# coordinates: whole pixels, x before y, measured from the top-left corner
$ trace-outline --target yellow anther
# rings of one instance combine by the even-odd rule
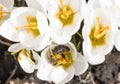
[[[68,5],[63,6],[62,4],[62,8],[61,6],[59,10],[56,14],[56,17],[62,22],[64,26],[67,25],[72,24],[74,15],[74,13],[70,6]]]
[[[0,19],[3,19],[5,13],[6,14],[10,14],[10,12],[5,12],[4,13],[3,8],[4,7],[0,6]]]
[[[94,36],[97,40],[98,39],[104,36],[107,29],[108,31],[109,27],[110,26],[101,27],[100,21],[100,17],[96,17],[97,23],[97,24],[95,28]]]
[[[26,19],[29,25],[30,22],[30,16],[26,16]]]
[[[37,26],[38,26],[37,23],[36,17],[32,16],[26,16],[26,18],[27,24],[20,26],[19,26],[15,28],[17,31],[21,29],[20,28],[22,29],[23,27],[26,31],[26,32],[31,34],[35,37],[38,37],[36,36],[40,35],[40,33]]]

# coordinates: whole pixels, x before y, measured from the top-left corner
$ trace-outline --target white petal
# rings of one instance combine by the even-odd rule
[[[98,51],[92,50],[90,47],[89,49],[90,44],[89,46],[88,43],[83,42],[83,51],[84,55],[89,63],[93,65],[95,65],[103,63],[105,60],[105,55],[102,53],[97,52],[99,53],[96,52]]]
[[[68,5],[69,5],[69,4],[71,0],[63,0],[62,2],[63,6]],[[61,7],[61,3],[60,0],[55,0],[57,5],[60,7]]]
[[[49,45],[50,43],[50,35],[46,33],[46,34],[39,38],[41,40],[36,43],[37,44],[39,45],[35,46],[34,45],[34,49],[37,51],[39,51],[43,49]]]
[[[38,1],[39,5],[39,10],[41,10],[43,14],[44,13],[46,16],[47,14],[47,12],[46,12],[49,6],[48,7],[49,3],[49,0],[35,0]],[[35,3],[35,5],[36,5],[36,4]]]
[[[28,56],[23,55],[25,54],[20,54],[20,59],[18,61],[23,70],[28,73],[33,73],[35,68],[35,66],[31,63],[27,57]]]
[[[12,45],[8,48],[9,53],[10,52],[17,52],[24,48],[20,43],[16,43]]]
[[[41,53],[41,58],[43,63],[47,65],[51,65],[50,64],[47,59],[47,54],[49,50],[49,47],[45,48]]]
[[[5,0],[0,0],[0,5],[2,5],[6,11],[11,10],[12,9],[14,4],[14,0],[9,0],[11,1]]]
[[[68,74],[66,78],[60,83],[58,84],[64,84],[68,82],[73,78],[75,73],[75,69],[71,66],[70,68],[65,71],[68,73]]]
[[[80,75],[84,73],[88,68],[88,66],[89,66],[87,61],[84,56],[82,56],[79,52],[78,55],[74,63],[75,73],[75,75]]]
[[[57,5],[55,1],[50,1],[50,7],[48,9],[48,17],[50,21],[50,27],[54,29],[61,29],[63,25],[62,24],[58,18],[56,17],[56,13],[57,14],[59,10],[59,6]]]
[[[43,63],[43,64],[40,65],[37,73],[37,77],[42,80],[51,81],[51,73],[53,70],[55,68],[50,65],[47,65]]]
[[[114,4],[110,1],[112,0],[100,0],[100,3],[101,7],[112,7],[113,5]]]
[[[36,37],[35,38],[32,34],[25,31],[22,31],[22,33],[21,31],[19,35],[20,41],[22,44],[23,45],[27,48],[30,49],[34,49],[38,51],[46,47],[48,42],[49,42],[49,37],[50,39],[49,34],[41,36],[40,35]]]
[[[37,12],[37,16],[36,16],[39,30],[41,35],[42,35],[47,32],[48,34],[49,32],[49,28],[47,19],[41,12]]]
[[[57,67],[59,68],[55,68],[52,73],[51,76],[51,78],[53,82],[58,84],[59,83],[63,81],[64,81],[64,79],[68,76],[69,72],[68,74],[62,67]]]
[[[0,35],[4,37],[9,40],[19,42],[19,40],[18,36],[19,32],[17,31],[16,30],[14,25],[12,24],[10,19],[7,20],[1,25],[0,30]]]
[[[115,0],[114,2],[115,4],[114,5],[119,8],[120,6],[120,0]]]
[[[64,26],[63,29],[63,34],[66,35],[70,35],[68,36],[75,34],[80,28],[80,24],[82,19],[81,18],[79,12],[77,13],[75,13],[73,21],[73,23],[68,26]]]
[[[114,44],[117,50],[120,51],[120,32],[119,29],[116,33],[114,41]]]
[[[69,47],[72,53],[73,60],[76,60],[77,55],[77,51],[73,43],[69,42],[65,45]]]
[[[35,39],[32,34],[27,32],[28,31],[21,31],[19,35],[20,41],[21,42],[23,46],[30,47],[32,47],[37,44],[35,44]]]
[[[38,68],[41,63],[41,59],[39,54],[32,50],[33,57],[35,60],[35,69],[39,69]]]
[[[80,0],[70,0],[70,2],[69,3],[73,11],[75,12],[79,11],[80,7],[82,4],[81,2],[80,4]]]
[[[27,24],[26,16],[36,16],[36,10],[33,9],[28,7],[21,7],[14,9],[11,13],[11,17],[10,15],[11,20],[17,28],[18,27],[20,26],[20,27],[25,25],[26,24]]]
[[[97,0],[99,1],[93,0],[89,0],[91,1],[88,1],[89,6],[91,3],[91,7],[92,6],[95,8],[102,8],[100,7],[105,8],[113,6],[113,4],[111,0]]]
[[[29,7],[41,10],[42,8],[40,4],[39,4],[37,0],[25,0],[28,6]]]
[[[62,31],[58,30],[57,31],[53,29],[51,29],[51,35],[52,41],[58,44],[63,44],[68,43],[71,39],[72,36],[68,36],[63,34]]]

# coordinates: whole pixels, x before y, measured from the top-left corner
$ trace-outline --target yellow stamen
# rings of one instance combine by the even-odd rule
[[[4,7],[0,6],[0,19],[3,19],[4,16],[2,15],[6,14],[10,14],[10,12],[5,12],[4,13],[3,8]]]
[[[60,2],[61,7],[63,7],[63,0],[59,0]]]
[[[101,27],[100,20],[100,18],[98,17],[95,19],[97,20],[97,24],[95,28],[94,37],[98,39],[102,37],[103,36],[104,36],[106,30],[109,30],[109,26]]]
[[[67,5],[63,6],[62,0],[60,0],[61,6],[58,12],[57,11],[56,16],[63,24],[64,25],[68,25],[72,23],[73,19],[74,13],[69,5]]]
[[[32,35],[36,37],[36,36],[40,35],[40,33],[37,26],[37,22],[36,17],[32,16],[26,16],[26,18],[27,24],[24,25],[20,27],[16,27],[16,30],[19,30],[21,28],[27,29],[26,30],[27,33],[31,33]]]

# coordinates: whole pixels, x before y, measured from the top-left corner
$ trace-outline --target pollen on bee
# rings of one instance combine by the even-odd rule
[[[22,58],[20,56],[19,54],[17,59],[19,62]]]

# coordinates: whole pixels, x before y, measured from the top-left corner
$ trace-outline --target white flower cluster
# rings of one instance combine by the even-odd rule
[[[74,76],[75,75],[80,75],[84,73],[88,68],[88,62],[93,65],[96,65],[102,63],[105,59],[105,55],[109,53],[113,48],[114,45],[120,52],[120,33],[119,29],[120,21],[120,1],[118,0],[89,0],[87,4],[84,0],[29,0],[25,0],[28,6],[29,7],[22,7],[14,8],[14,0],[10,0],[9,2],[6,0],[0,0],[0,35],[9,40],[14,42],[16,42],[9,47],[8,51],[12,52],[16,52],[18,54],[17,59],[20,65],[24,71],[28,73],[33,73],[35,69],[36,71],[37,69],[37,77],[42,80],[48,81],[52,81],[57,84],[63,84],[69,82]],[[77,31],[80,29],[81,21],[84,20],[84,25],[82,29],[82,35],[84,40],[82,44],[83,50],[83,55],[80,54],[76,49],[72,42],[70,42],[71,39],[73,35],[77,33]],[[37,53],[40,51],[42,53]]]

